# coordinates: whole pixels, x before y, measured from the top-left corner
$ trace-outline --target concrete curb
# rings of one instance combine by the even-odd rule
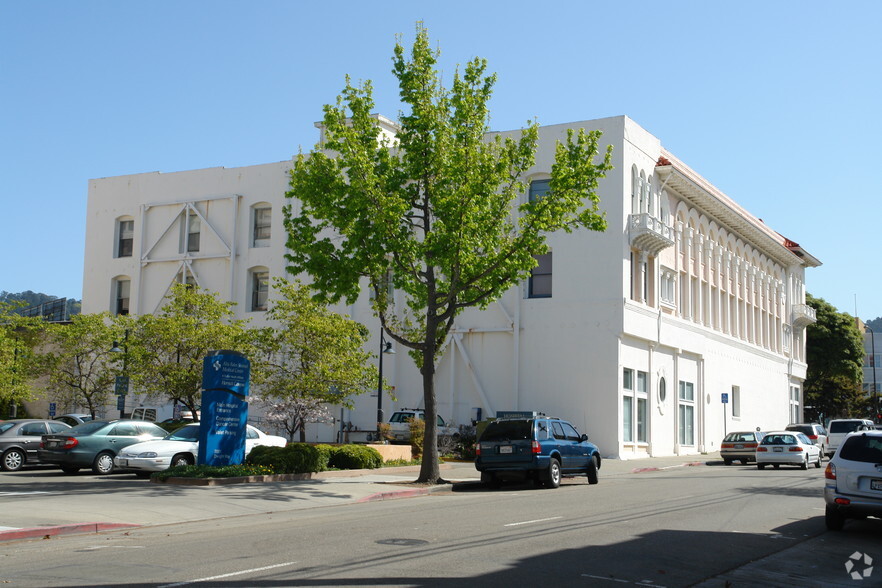
[[[142,525],[123,523],[110,523],[95,522],[91,523],[84,523],[54,526],[26,528],[17,529],[5,531],[0,531],[0,542],[21,539],[25,539],[39,537],[46,539],[57,535],[80,534],[96,533],[101,531],[140,527]]]

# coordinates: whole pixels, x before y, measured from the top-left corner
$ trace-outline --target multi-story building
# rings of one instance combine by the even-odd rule
[[[880,408],[879,387],[882,383],[882,361],[882,332],[878,333],[858,319],[857,323],[858,329],[864,334],[864,343],[865,357],[862,371],[863,375],[862,380],[863,391],[873,400],[873,407],[876,412],[872,417],[879,422],[878,413]]]
[[[598,193],[610,227],[604,232],[579,231],[549,235],[549,253],[540,257],[531,279],[508,292],[486,310],[469,310],[459,317],[437,368],[436,389],[441,415],[449,422],[462,423],[503,410],[534,410],[569,418],[589,434],[606,455],[624,457],[697,453],[716,450],[726,430],[778,428],[801,420],[805,357],[805,327],[815,321],[814,311],[805,304],[805,268],[821,264],[796,243],[775,232],[667,151],[658,139],[625,116],[542,127],[536,162],[525,178],[530,187],[523,199],[535,197],[547,189],[556,143],[571,128],[601,129],[603,146],[613,145],[613,168],[600,183]],[[250,167],[142,174],[94,180],[90,183],[82,312],[154,312],[174,281],[193,282],[238,303],[237,315],[263,325],[271,277],[285,275],[283,213],[290,161]],[[384,375],[394,388],[395,406],[422,406],[421,377],[405,352],[384,357]],[[377,397],[366,394],[339,416],[350,428],[374,428]],[[367,288],[355,305],[338,308],[375,331],[373,348],[379,350],[379,323],[370,313]],[[331,440],[338,425],[310,429],[312,439]],[[386,133],[395,133],[394,123],[378,117]]]

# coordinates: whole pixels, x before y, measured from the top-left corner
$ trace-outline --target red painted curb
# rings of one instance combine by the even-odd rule
[[[0,531],[0,541],[6,541],[39,537],[48,538],[52,536],[82,533],[96,533],[101,531],[125,528],[131,528],[138,527],[141,525],[125,523],[108,523],[94,522],[92,523],[83,523],[64,525],[41,527],[24,528],[5,531]]]

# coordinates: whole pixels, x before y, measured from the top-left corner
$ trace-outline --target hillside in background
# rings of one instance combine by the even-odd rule
[[[59,297],[42,293],[36,293],[29,290],[18,293],[13,293],[5,291],[0,291],[0,302],[12,303],[18,301],[24,303],[24,308],[35,307],[48,302],[59,299]],[[67,299],[66,304],[66,314],[69,316],[80,313],[81,309],[81,300]]]

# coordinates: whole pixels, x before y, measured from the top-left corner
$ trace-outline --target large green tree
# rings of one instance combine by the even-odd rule
[[[190,285],[174,284],[159,312],[132,317],[120,317],[116,324],[116,340],[125,347],[125,354],[116,354],[118,373],[124,371],[121,361],[125,361],[125,372],[130,376],[133,387],[148,398],[180,403],[196,415],[201,406],[203,358],[212,350],[236,350],[251,356],[252,334],[245,321],[233,319],[233,303],[221,301],[216,294]]]
[[[298,431],[301,441],[305,441],[305,426],[307,422],[325,420],[329,417],[327,404],[351,406],[353,397],[370,389],[377,383],[377,369],[369,363],[370,354],[363,350],[368,334],[364,326],[342,315],[334,313],[314,300],[308,287],[278,279],[275,284],[276,292],[268,316],[278,327],[263,330],[260,340],[260,351],[253,356],[253,381],[260,400],[267,408],[267,419],[285,429],[290,441]]]
[[[6,409],[1,414],[6,415],[10,406],[32,399],[34,395],[31,386],[31,379],[39,375],[39,364],[34,350],[43,336],[46,323],[36,317],[22,317],[17,312],[21,305],[17,303],[0,302],[0,408]]]
[[[404,107],[394,139],[382,132],[374,115],[371,82],[353,86],[349,79],[335,104],[324,106],[324,143],[307,155],[300,153],[291,172],[289,203],[285,208],[289,272],[309,274],[320,302],[354,301],[365,281],[369,286],[375,311],[387,336],[408,349],[421,373],[427,426],[419,482],[441,483],[438,461],[434,378],[436,362],[456,316],[469,306],[482,308],[528,277],[536,262],[534,256],[547,252],[546,236],[551,231],[604,230],[607,226],[596,194],[597,182],[610,167],[610,150],[599,156],[599,132],[572,132],[557,147],[548,194],[534,201],[518,203],[525,193],[524,175],[534,163],[539,126],[529,123],[516,138],[489,134],[489,100],[497,76],[486,74],[486,61],[477,57],[454,74],[451,89],[444,88],[436,64],[439,53],[431,48],[427,30],[419,24],[410,54],[397,42],[392,61]],[[403,304],[395,305],[388,286],[390,282]]]
[[[114,335],[110,317],[107,313],[85,315],[81,314],[72,316],[69,324],[53,323],[46,326],[46,344],[41,355],[41,372],[47,379],[47,389],[54,400],[63,404],[81,406],[93,416],[109,402],[114,386],[116,371],[114,365],[115,355],[111,350]]]
[[[817,321],[807,327],[807,339],[806,348],[808,369],[804,389],[806,418],[813,421],[828,418],[855,416],[865,416],[870,409],[869,399],[862,389],[862,368],[864,356],[863,338],[852,317],[846,313],[842,313],[822,298],[816,298],[808,294],[805,301],[816,311]]]

